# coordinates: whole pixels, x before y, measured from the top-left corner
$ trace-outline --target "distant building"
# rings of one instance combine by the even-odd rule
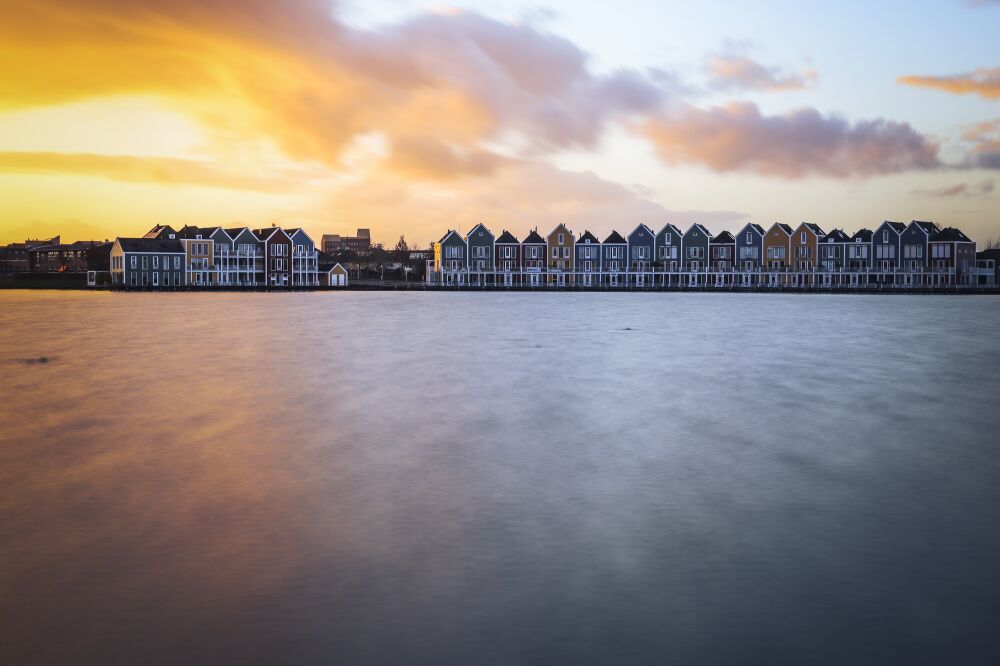
[[[100,246],[111,246],[108,241],[92,241],[78,241],[68,244],[57,243],[32,247],[27,252],[29,270],[34,273],[81,273],[90,270],[91,250]]]
[[[26,272],[30,270],[29,257],[28,253],[32,248],[51,245],[59,245],[61,236],[56,236],[50,239],[29,239],[21,243],[13,243],[0,247],[0,273]]]
[[[321,239],[321,251],[327,254],[337,254],[342,252],[349,251],[361,256],[369,254],[371,249],[371,237],[369,229],[359,228],[355,237],[333,234],[324,234]]]
[[[319,253],[318,260],[318,273],[319,285],[327,287],[347,287],[349,282],[349,273],[343,266],[324,253]]]

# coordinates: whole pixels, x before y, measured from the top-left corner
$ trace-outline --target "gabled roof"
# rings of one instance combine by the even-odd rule
[[[587,229],[580,237],[577,242],[577,244],[586,243],[595,244],[599,244],[598,239]]]
[[[163,253],[184,254],[185,250],[179,240],[164,238],[124,238],[118,237],[115,242],[126,252],[151,253]]]
[[[762,236],[766,234],[765,230],[758,224],[749,222],[737,233],[741,234],[748,229],[753,231]]]
[[[697,230],[703,234],[708,238],[711,239],[712,235],[702,224],[698,223],[693,223],[689,228],[684,234],[685,237],[694,230]]]
[[[873,233],[871,230],[865,229],[860,229],[853,234],[851,238],[852,241],[857,242],[860,238],[861,242],[871,242]]]
[[[628,238],[632,238],[637,232],[644,231],[654,238],[656,234],[644,223],[641,223],[628,234]]]
[[[519,244],[519,242],[509,231],[505,230],[496,241],[497,244]]]
[[[948,227],[941,230],[931,238],[931,242],[972,242],[970,238],[964,234],[961,230],[952,227]]]
[[[735,244],[735,239],[732,234],[728,231],[723,231],[718,235],[714,237],[710,240],[710,243],[715,244]]]
[[[262,241],[268,241],[274,237],[279,232],[290,239],[290,236],[280,227],[273,227],[253,230],[253,233]]]
[[[786,235],[791,236],[792,230],[790,226],[784,223],[774,223],[768,232],[776,227],[782,230]]]
[[[882,227],[887,225],[897,233],[897,235],[901,233],[906,227],[905,223],[885,220],[876,230],[876,231]]]
[[[616,231],[612,231],[610,235],[602,242],[605,244],[626,244],[625,239]]]
[[[657,233],[658,236],[668,229],[672,230],[675,235],[679,236],[683,236],[683,234],[675,225],[671,223],[667,223]]]
[[[186,239],[194,239],[200,236],[204,239],[207,239],[216,231],[217,227],[198,227],[190,225],[186,225],[176,232],[176,237]]]
[[[572,240],[574,234],[568,228],[565,223],[560,223],[548,234],[547,238],[551,238],[555,234],[560,232],[561,228],[563,233],[567,234]]]
[[[822,241],[828,243],[846,243],[851,242],[851,238],[847,236],[843,230],[835,229],[828,233]]]
[[[926,221],[912,220],[909,226],[913,226],[915,225],[919,228],[929,237],[939,232],[939,229],[935,223]]]
[[[255,242],[260,240],[254,235],[253,231],[246,227],[239,227],[235,228],[228,228],[224,230],[230,237],[235,243],[238,237],[246,233],[247,233],[252,237]]]
[[[495,238],[494,234],[482,223],[478,223],[470,230],[466,238],[471,237],[473,233],[476,229],[480,228],[488,234],[491,238]]]
[[[170,225],[161,225],[157,224],[144,235],[143,238],[168,238],[170,234],[176,234],[175,230]]]
[[[530,232],[526,238],[522,242],[522,244],[546,244],[546,242],[538,233],[536,228]]]
[[[454,236],[461,242],[465,245],[465,240],[454,230],[449,229],[443,237],[439,241],[439,243],[443,243],[448,240],[450,236]]]
[[[805,227],[812,232],[815,236],[823,236],[824,234],[823,230],[816,224],[807,222],[803,222],[798,226]]]

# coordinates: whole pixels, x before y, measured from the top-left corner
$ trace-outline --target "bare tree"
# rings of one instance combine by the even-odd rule
[[[1000,249],[1000,237],[989,240],[985,243],[984,249],[989,250]]]

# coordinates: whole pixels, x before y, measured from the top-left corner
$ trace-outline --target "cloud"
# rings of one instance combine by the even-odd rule
[[[893,173],[913,169],[939,168],[938,146],[906,124],[880,119],[860,121],[853,124],[838,116],[825,116],[814,109],[806,108],[783,115],[766,116],[752,103],[743,102],[703,109],[687,106],[675,113],[657,115],[644,125],[644,132],[655,145],[662,160],[669,164],[685,163],[703,165],[717,172],[747,172],[793,179],[814,174],[838,178]]]
[[[815,83],[817,76],[815,70],[809,69],[799,74],[785,74],[778,68],[765,66],[744,55],[730,53],[709,56],[706,61],[706,67],[712,88],[722,90],[782,91],[803,89]]]
[[[1000,169],[1000,118],[975,124],[965,129],[962,134],[962,138],[971,143],[972,147],[963,165],[968,168]]]
[[[929,190],[914,190],[913,194],[921,196],[937,198],[947,198],[958,197],[969,198],[983,196],[990,194],[995,190],[995,182],[992,178],[975,184],[959,183],[950,186]]]
[[[958,95],[975,94],[986,99],[1000,99],[1000,67],[996,68],[980,68],[973,72],[949,76],[903,76],[898,79],[898,83],[911,86],[931,88]]]
[[[285,191],[304,175],[288,173],[284,178],[272,171],[265,175],[228,170],[213,164],[186,159],[81,153],[35,152],[9,152],[0,152],[0,173],[91,176],[126,182],[205,186],[256,191]]]

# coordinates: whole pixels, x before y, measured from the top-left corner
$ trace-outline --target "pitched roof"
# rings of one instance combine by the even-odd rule
[[[851,237],[850,239],[842,229],[835,229],[825,235],[824,242],[829,242],[846,243],[851,241]]]
[[[697,229],[710,239],[712,235],[702,224],[698,223],[693,223],[689,228],[684,234],[685,236],[693,230]]]
[[[509,231],[505,230],[496,241],[496,243],[501,244],[519,244],[519,242]]]
[[[168,225],[161,225],[157,224],[144,235],[143,238],[157,238],[166,237],[170,234],[177,233]]]
[[[856,242],[859,238],[863,242],[870,242],[872,239],[873,231],[866,229],[859,229],[852,235],[851,240]]]
[[[206,239],[216,230],[216,227],[199,227],[188,225],[186,225],[176,232],[176,238],[193,239],[199,236]]]
[[[546,242],[538,233],[536,228],[530,232],[526,238],[522,242],[522,244],[545,244]]]
[[[655,237],[656,234],[644,223],[641,223],[629,233],[629,239],[638,232],[643,230],[650,235]]]
[[[1000,261],[1000,248],[990,248],[977,252],[976,257],[982,259],[992,259]]]
[[[710,240],[710,243],[715,244],[724,244],[735,243],[735,239],[732,234],[728,231],[723,231],[718,235],[714,237]]]
[[[939,230],[936,224],[932,222],[924,221],[913,220],[909,225],[916,225],[920,228],[929,236],[936,234]]]
[[[485,231],[492,237],[494,237],[494,233],[487,228],[484,223],[478,223],[470,230],[467,236],[471,236],[476,229],[481,227]]]
[[[275,226],[275,227],[256,229],[252,232],[261,240],[268,240],[273,237],[276,233],[280,232],[286,235],[288,235],[281,227]]]
[[[605,244],[626,244],[625,239],[616,231],[612,231],[610,235],[602,242]]]
[[[902,233],[906,226],[905,223],[886,220],[879,226],[889,225],[897,234]]]
[[[455,230],[449,229],[445,234],[438,242],[441,243],[445,242],[449,237],[453,235],[457,237],[461,242],[465,243],[465,241]]]
[[[784,231],[789,237],[792,233],[792,229],[788,224],[782,223],[776,223],[771,227],[777,227]]]
[[[933,242],[972,242],[970,238],[964,234],[961,230],[952,227],[948,227],[941,230],[930,239]]]
[[[597,238],[588,230],[582,234],[577,242],[580,243],[585,243],[598,244],[599,242]]]
[[[814,233],[815,235],[820,236],[824,235],[823,231],[817,224],[813,223],[804,222],[799,226],[804,226]]]
[[[683,234],[675,225],[671,223],[667,223],[660,230],[657,234],[658,235],[669,229],[673,230],[673,233],[679,236],[683,236]]]
[[[156,253],[169,253],[184,254],[185,250],[179,240],[174,239],[152,238],[119,238],[115,239],[125,252]]]
[[[764,236],[766,232],[759,224],[749,222],[740,230],[740,234],[741,233],[748,228],[749,228],[757,232],[759,235]]]

